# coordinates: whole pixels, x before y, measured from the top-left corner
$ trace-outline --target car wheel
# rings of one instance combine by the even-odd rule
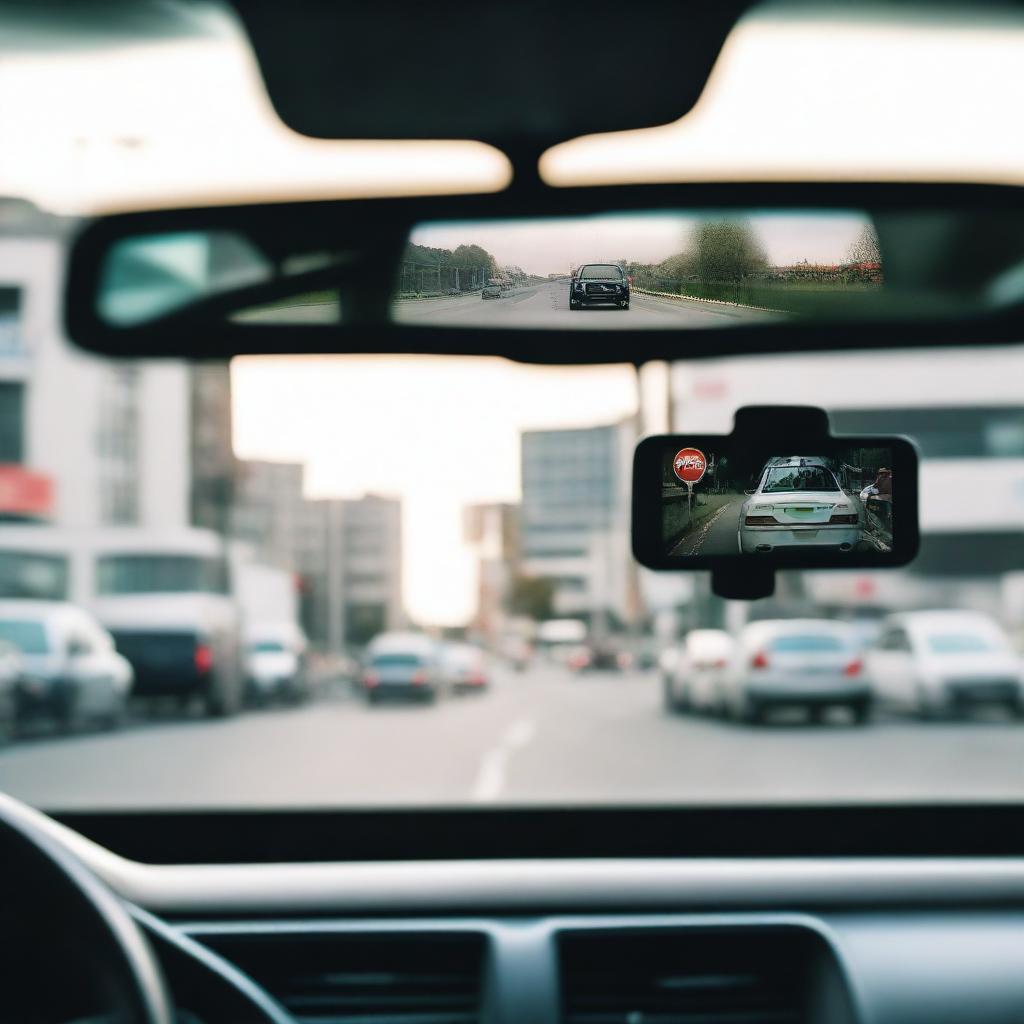
[[[237,688],[231,686],[230,681],[222,678],[216,678],[212,682],[205,700],[205,711],[208,718],[223,718],[230,717],[238,712],[240,703]]]
[[[869,701],[863,700],[854,703],[850,705],[850,711],[855,725],[866,725],[870,719],[871,713],[871,706]]]
[[[630,306],[630,305],[629,301],[624,301],[626,302],[620,303],[620,308],[623,310],[629,310]]]

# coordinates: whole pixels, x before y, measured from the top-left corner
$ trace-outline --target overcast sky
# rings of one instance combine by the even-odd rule
[[[699,218],[675,212],[643,215],[610,215],[571,219],[484,223],[474,222],[424,224],[413,231],[413,243],[452,250],[461,244],[477,244],[490,252],[501,266],[518,265],[528,272],[541,275],[568,270],[585,262],[622,259],[653,264],[683,250]],[[741,218],[751,225],[773,264],[789,264],[805,259],[813,263],[838,263],[845,258],[848,248],[868,222],[863,214],[847,213],[804,215],[755,214]],[[699,219],[725,219],[711,215]]]

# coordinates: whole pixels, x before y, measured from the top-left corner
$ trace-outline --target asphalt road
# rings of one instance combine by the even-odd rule
[[[1024,798],[1024,725],[994,713],[963,722],[920,723],[907,719],[881,718],[863,728],[846,723],[841,716],[816,727],[794,717],[755,727],[667,714],[663,709],[656,673],[593,674],[577,677],[548,666],[522,675],[500,670],[489,694],[443,700],[434,706],[387,705],[371,707],[342,691],[305,707],[252,712],[227,721],[173,718],[135,723],[119,733],[26,739],[0,753],[0,788],[37,805],[53,809],[177,806],[329,805],[515,803],[720,803],[754,801],[987,800]]]
[[[779,318],[780,314],[708,302],[668,299],[633,293],[629,311],[611,306],[600,306],[570,311],[568,305],[568,284],[561,282],[530,287],[500,299],[484,300],[478,295],[399,301],[395,306],[395,319],[400,322],[425,322],[433,325],[472,326],[538,327],[615,329],[632,328],[731,326],[737,323]]]
[[[699,524],[697,530],[682,537],[670,553],[673,555],[709,555],[736,554],[738,550],[738,534],[740,510],[746,496],[739,496],[712,513],[708,518]]]

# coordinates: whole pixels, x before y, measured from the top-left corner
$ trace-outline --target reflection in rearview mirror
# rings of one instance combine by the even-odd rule
[[[499,327],[707,327],[850,310],[861,312],[883,289],[882,253],[876,228],[867,214],[852,211],[814,212],[702,211],[612,215],[540,220],[421,224],[413,231],[397,272],[392,314],[399,321]],[[604,317],[600,313],[631,314]]]

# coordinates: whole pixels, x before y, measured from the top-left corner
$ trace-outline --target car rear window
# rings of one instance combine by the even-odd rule
[[[826,635],[802,635],[795,634],[776,637],[771,643],[771,649],[780,652],[808,653],[840,652],[847,648],[838,637]]]
[[[19,649],[22,653],[31,655],[48,653],[49,649],[45,627],[42,622],[26,620],[1,620],[0,625],[0,640],[7,641]]]
[[[612,265],[589,265],[582,268],[580,275],[581,278],[586,280],[605,279],[621,279],[622,275],[622,271],[618,266]]]
[[[415,654],[396,653],[379,655],[372,657],[372,664],[377,667],[414,667],[423,664],[425,659]]]
[[[941,634],[929,636],[927,641],[929,649],[934,653],[941,654],[961,654],[990,652],[999,649],[999,645],[992,638],[973,633],[958,633],[956,634]]]
[[[772,493],[801,490],[814,491],[838,491],[839,487],[834,476],[827,470],[819,468],[777,467],[767,471],[763,492]]]
[[[282,652],[286,649],[283,644],[277,641],[263,641],[250,644],[250,651],[253,653],[277,653]]]

